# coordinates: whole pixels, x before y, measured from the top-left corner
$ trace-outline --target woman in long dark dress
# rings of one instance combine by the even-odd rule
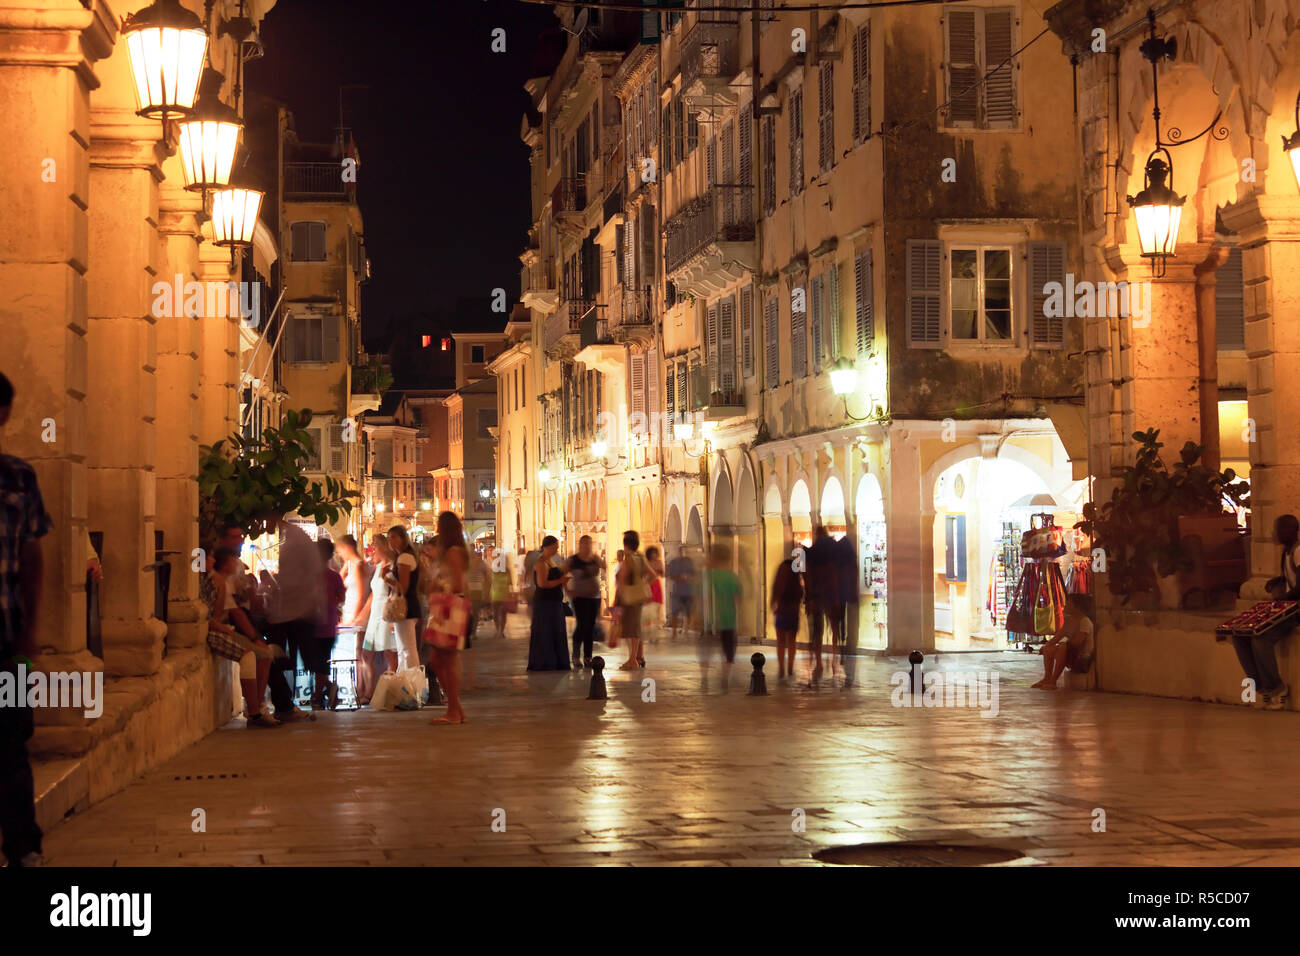
[[[536,587],[531,620],[528,670],[570,670],[563,603],[563,586],[570,576],[554,564],[559,545],[556,537],[548,535],[543,539],[541,554],[534,567]]]

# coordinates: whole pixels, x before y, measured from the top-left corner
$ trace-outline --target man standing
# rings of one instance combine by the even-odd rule
[[[810,682],[815,686],[819,683],[822,673],[822,649],[824,622],[829,622],[832,638],[831,663],[834,674],[835,648],[842,640],[843,610],[838,597],[839,585],[836,572],[836,544],[822,524],[814,529],[814,541],[806,552],[805,592],[806,608],[810,631],[810,640],[814,666]]]
[[[20,662],[31,668],[31,658],[37,651],[36,637],[43,572],[43,557],[39,539],[52,530],[52,522],[45,510],[34,470],[26,461],[0,453],[0,672],[9,673],[17,686],[17,667]],[[13,867],[44,865],[41,850],[42,833],[36,821],[33,776],[27,751],[34,724],[32,710],[26,706],[24,686],[13,706],[0,706],[0,852]],[[8,422],[15,393],[9,379],[0,373],[0,429]]]
[[[837,598],[842,617],[843,641],[842,662],[845,674],[844,688],[852,688],[856,674],[856,654],[859,637],[859,574],[858,551],[855,536],[847,534],[836,542],[836,561],[838,592]]]
[[[315,720],[313,712],[299,710],[294,704],[294,688],[290,685],[289,673],[296,673],[296,663],[300,654],[305,668],[313,674],[328,673],[328,645],[316,637],[317,620],[325,601],[323,582],[324,563],[317,545],[302,529],[286,521],[283,515],[270,515],[266,520],[267,531],[279,530],[278,572],[275,577],[277,587],[268,615],[271,641],[284,649],[287,655],[273,664],[269,688],[278,721]]]
[[[672,639],[676,639],[679,627],[687,629],[691,626],[694,615],[696,576],[696,568],[684,547],[669,563],[666,568],[667,576],[671,582],[670,595],[670,625]]]

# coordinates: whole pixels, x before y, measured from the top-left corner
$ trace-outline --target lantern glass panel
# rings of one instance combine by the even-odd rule
[[[251,189],[233,187],[216,191],[213,196],[212,222],[214,243],[219,245],[251,244],[264,193]]]
[[[179,124],[179,144],[185,181],[189,188],[211,188],[228,184],[234,159],[237,151],[241,129],[238,123],[206,120],[196,121]]]
[[[1146,257],[1167,256],[1174,256],[1182,209],[1182,205],[1170,203],[1155,203],[1134,206],[1141,254]]]
[[[207,34],[201,29],[180,29],[172,27],[147,27],[127,33],[126,38],[132,74],[134,79],[139,114],[147,116],[158,116],[164,113],[180,113],[194,106],[208,42]]]

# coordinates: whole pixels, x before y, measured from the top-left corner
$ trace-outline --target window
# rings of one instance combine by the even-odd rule
[[[676,396],[676,363],[671,363],[666,366],[665,382],[667,425],[667,439],[673,440],[675,426],[674,417],[677,413]]]
[[[318,427],[310,427],[306,429],[311,438],[312,449],[304,467],[305,471],[317,472],[321,471],[322,429]]]
[[[735,183],[734,148],[735,132],[734,121],[728,120],[723,126],[720,139],[721,157],[721,183],[724,188],[722,192],[722,224],[729,226],[736,222],[735,216],[737,211],[734,200],[736,192],[734,188]]]
[[[290,339],[290,363],[333,363],[339,361],[339,316],[296,316],[291,318]]]
[[[737,390],[736,373],[735,299],[731,297],[719,303],[718,321],[719,325],[719,386],[723,392],[733,392]]]
[[[716,304],[707,307],[706,312],[705,335],[706,366],[708,370],[710,392],[719,389],[719,353],[718,330],[718,310]]]
[[[790,193],[792,197],[801,193],[804,185],[803,152],[803,112],[802,87],[791,90],[788,103],[789,113]]]
[[[965,582],[967,578],[966,514],[946,515],[945,524],[945,579],[951,582]]]
[[[812,343],[811,364],[812,374],[817,374],[823,365],[824,335],[824,320],[823,301],[825,284],[823,276],[819,275],[812,278],[809,293],[810,301]]]
[[[1065,244],[1057,242],[1031,242],[1027,248],[1030,295],[1030,322],[1031,344],[1037,347],[1059,347],[1065,344],[1065,318],[1061,315],[1048,315],[1046,308],[1047,294],[1046,289],[1049,283],[1065,284],[1066,258]]]
[[[833,87],[833,64],[829,61],[824,61],[819,68],[819,98],[818,102],[819,114],[819,170],[826,173],[834,164],[834,110]]]
[[[687,363],[683,362],[678,364],[677,379],[677,409],[683,414],[689,411],[689,389],[688,368]]]
[[[775,124],[772,115],[762,116],[761,132],[761,145],[763,165],[763,208],[765,216],[771,216],[776,210],[776,155]]]
[[[324,261],[326,257],[326,226],[325,222],[303,221],[291,224],[291,248],[293,261]]]
[[[770,297],[764,304],[764,335],[765,357],[765,372],[766,386],[771,389],[779,383],[778,326],[779,328],[778,303],[776,297]]]
[[[485,361],[485,346],[481,345],[473,345],[471,348],[471,363],[480,364]]]
[[[956,128],[1009,129],[1018,126],[1016,87],[1020,63],[1010,60],[1015,47],[1016,22],[1014,8],[945,8],[947,126]]]
[[[909,345],[913,347],[938,347],[941,343],[941,281],[942,247],[938,240],[907,240],[907,282],[906,315]]]
[[[870,135],[870,23],[864,23],[855,33],[852,42],[853,92],[853,135],[855,144],[865,141]]]
[[[489,439],[492,437],[487,429],[496,427],[497,423],[497,417],[494,409],[477,409],[477,424],[476,439]]]
[[[856,347],[857,354],[870,354],[874,344],[874,296],[872,250],[865,250],[854,256]]]
[[[738,122],[739,128],[739,183],[742,188],[739,191],[739,222],[743,224],[752,224],[754,220],[753,199],[752,122],[750,118],[743,109]]]
[[[1008,247],[952,246],[949,251],[949,304],[951,337],[955,341],[975,341],[989,343],[1010,343],[1012,339],[1012,250]]]
[[[752,285],[742,289],[740,296],[741,354],[742,376],[747,381],[752,379],[754,374],[754,342],[753,289]]]
[[[793,378],[802,378],[808,375],[807,330],[806,295],[799,297],[803,299],[803,308],[797,311],[794,309],[795,299],[791,298],[792,371]],[[804,285],[805,278],[799,285]]]
[[[718,141],[716,137],[711,137],[708,142],[706,148],[705,177],[705,186],[712,186],[718,182],[717,174],[718,164]]]
[[[699,146],[699,133],[698,114],[691,110],[687,115],[686,128],[687,132],[686,139],[686,149],[687,153],[693,152]]]
[[[1244,329],[1244,281],[1240,248],[1233,246],[1215,273],[1215,307],[1217,334],[1217,343],[1219,350],[1245,350]]]

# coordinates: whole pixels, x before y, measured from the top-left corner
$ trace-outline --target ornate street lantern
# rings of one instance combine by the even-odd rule
[[[169,115],[182,115],[193,107],[208,44],[208,35],[199,16],[183,7],[178,0],[157,0],[152,4],[126,18],[121,32],[126,42],[137,96],[138,115],[166,120]]]
[[[237,112],[219,99],[219,92],[224,79],[220,72],[210,68],[204,71],[203,88],[196,105],[184,121],[178,123],[178,139],[186,188],[190,190],[211,190],[228,186],[243,127],[243,123]]]
[[[261,205],[265,194],[260,190],[237,186],[227,186],[212,193],[212,207],[211,218],[214,244],[219,246],[246,247],[251,245]]]
[[[835,395],[842,397],[846,397],[854,392],[857,386],[858,370],[843,356],[835,363],[830,372],[830,377],[832,389]]]
[[[1152,261],[1153,274],[1159,277],[1166,275],[1167,259],[1174,256],[1184,197],[1179,197],[1165,181],[1172,183],[1173,166],[1172,159],[1161,136],[1157,63],[1162,59],[1174,60],[1177,47],[1175,39],[1157,37],[1155,11],[1148,9],[1149,36],[1140,47],[1141,55],[1151,63],[1153,79],[1153,113],[1156,145],[1147,160],[1144,172],[1144,189],[1136,196],[1126,197],[1134,212],[1141,256]],[[1171,131],[1176,140],[1178,131]]]

